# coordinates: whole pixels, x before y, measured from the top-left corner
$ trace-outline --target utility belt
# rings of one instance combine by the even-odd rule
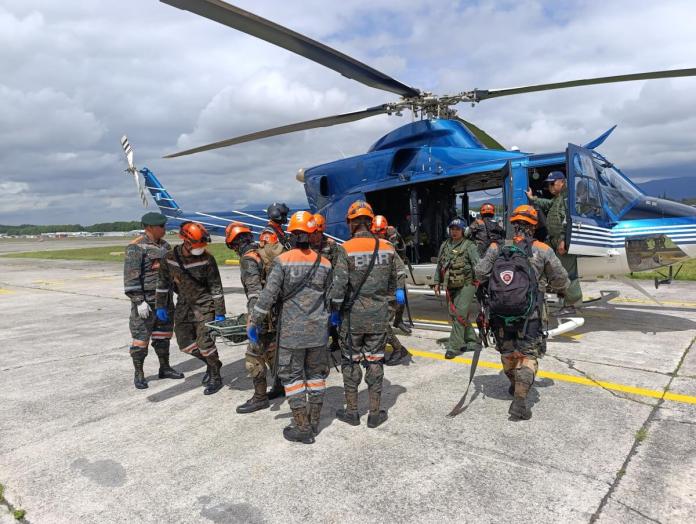
[[[466,276],[462,278],[454,278],[448,277],[446,283],[446,288],[451,289],[460,289],[464,287],[473,285],[473,278]]]

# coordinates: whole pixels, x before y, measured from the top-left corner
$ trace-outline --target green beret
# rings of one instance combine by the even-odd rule
[[[148,212],[142,216],[141,222],[145,226],[163,226],[166,224],[167,218],[166,216],[160,213],[152,212]]]

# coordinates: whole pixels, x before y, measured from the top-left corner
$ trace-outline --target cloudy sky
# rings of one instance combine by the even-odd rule
[[[355,110],[397,99],[396,95],[369,88],[257,39],[153,0],[90,0],[82,3],[59,0],[1,0],[0,15],[0,223],[89,223],[134,218],[142,213],[132,178],[126,177],[119,139],[125,132],[134,146],[137,165],[151,168],[186,210],[221,210],[261,204],[279,198],[301,203],[305,192],[294,178],[297,169],[364,152],[380,135],[407,122],[410,117],[378,117],[345,126],[310,131],[168,161],[161,156],[180,149],[278,125]],[[338,3],[315,0],[237,0],[235,4],[321,41],[379,69],[409,85],[440,94],[475,88],[497,88],[598,76],[696,66],[696,4],[691,0],[513,1],[344,0]],[[636,180],[696,174],[696,79],[676,79],[580,88],[487,101],[476,107],[459,106],[460,115],[478,124],[504,144],[535,152],[560,151],[567,142],[585,143],[616,123],[620,127],[600,150]]]

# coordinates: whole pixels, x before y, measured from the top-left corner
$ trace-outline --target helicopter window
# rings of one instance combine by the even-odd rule
[[[578,215],[584,217],[601,217],[603,213],[600,202],[599,191],[596,180],[592,178],[581,176],[575,177],[575,208]]]
[[[610,165],[597,163],[598,178],[603,196],[610,211],[618,217],[624,209],[638,199],[641,195],[640,191],[631,184],[615,169]]]

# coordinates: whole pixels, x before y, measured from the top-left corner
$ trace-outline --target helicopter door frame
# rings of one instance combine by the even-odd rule
[[[612,240],[611,227],[603,205],[601,192],[597,178],[597,171],[594,164],[592,151],[577,145],[569,143],[566,152],[567,204],[568,214],[565,235],[565,242],[569,254],[576,254],[602,256],[608,256],[608,246]]]
[[[504,214],[503,218],[506,231],[506,238],[511,239],[513,236],[513,230],[509,220],[512,212],[517,206],[528,203],[528,199],[526,193],[528,186],[528,171],[526,166],[519,162],[515,162],[508,160],[502,170],[503,183],[502,187],[503,191]]]

